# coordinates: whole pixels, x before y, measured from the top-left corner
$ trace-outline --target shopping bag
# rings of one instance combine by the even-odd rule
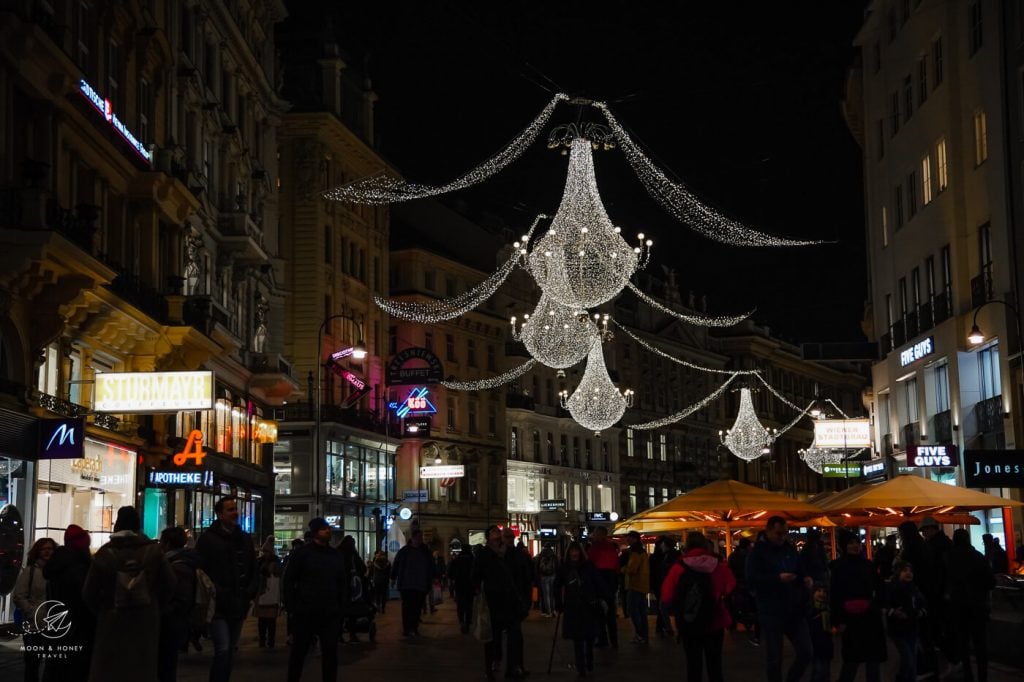
[[[474,597],[471,630],[475,639],[482,643],[489,643],[493,638],[493,634],[489,609],[486,599],[482,592]]]

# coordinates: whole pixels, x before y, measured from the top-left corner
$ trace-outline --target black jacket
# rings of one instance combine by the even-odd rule
[[[85,644],[90,655],[95,631],[95,615],[86,605],[82,592],[92,561],[89,550],[76,550],[63,546],[57,548],[43,569],[43,575],[47,582],[47,599],[61,601],[68,608],[71,625],[70,633],[61,639],[62,644]]]
[[[475,588],[482,591],[485,596],[493,623],[512,623],[519,615],[525,605],[521,605],[521,593],[517,588],[510,562],[486,545],[474,558],[472,581]]]
[[[473,564],[473,558],[468,550],[459,553],[450,563],[448,569],[448,574],[450,581],[454,584],[455,590],[462,593],[471,592],[473,588],[472,578]]]
[[[237,526],[230,532],[224,529],[220,522],[214,522],[200,537],[195,548],[201,558],[203,570],[215,585],[216,593],[215,616],[230,619],[244,619],[250,604],[258,592],[260,578],[257,567],[256,555],[250,536]]]
[[[897,637],[919,632],[921,618],[925,615],[927,603],[923,594],[913,581],[907,583],[896,578],[888,582],[886,611],[888,618],[888,631],[890,636]]]
[[[991,568],[982,554],[970,546],[953,546],[946,555],[945,567],[946,587],[946,595],[953,606],[974,608],[987,612],[990,592],[995,586],[995,579]]]
[[[777,622],[791,622],[797,619],[803,618],[809,595],[803,580],[804,575],[800,558],[795,548],[789,541],[777,546],[766,540],[759,540],[753,547],[748,557],[745,569],[745,578],[749,589],[755,593],[761,617]],[[797,574],[797,578],[786,584],[779,579],[779,574],[785,572]]]
[[[328,546],[312,542],[293,552],[285,570],[282,580],[282,592],[285,608],[292,614],[336,615],[341,613],[342,599],[346,596],[348,577],[345,572],[343,558],[337,550]]]

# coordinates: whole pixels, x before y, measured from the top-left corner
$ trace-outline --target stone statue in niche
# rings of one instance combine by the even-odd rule
[[[203,240],[191,232],[185,237],[186,259],[184,274],[188,289],[186,293],[192,295],[198,293],[198,286],[202,276],[201,252],[203,248]]]
[[[254,352],[259,353],[265,352],[265,347],[268,334],[267,319],[269,311],[269,301],[258,291],[255,296],[254,309],[254,324],[253,347]]]

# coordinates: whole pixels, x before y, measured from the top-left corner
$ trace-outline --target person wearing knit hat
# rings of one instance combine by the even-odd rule
[[[95,629],[95,616],[85,603],[82,596],[83,587],[92,562],[92,557],[89,550],[91,540],[89,532],[77,525],[71,523],[64,532],[64,545],[57,548],[43,569],[43,576],[47,582],[48,599],[60,602],[67,608],[68,615],[65,621],[71,624],[70,630],[59,641],[62,647],[66,645],[66,658],[54,658],[46,661],[44,678],[69,682],[85,679],[90,666]]]
[[[309,521],[308,526],[309,530],[315,535],[319,530],[326,528],[330,528],[330,524],[322,517],[314,517]]]
[[[74,524],[70,524],[65,531],[64,536],[64,545],[69,548],[76,550],[88,550],[91,543],[91,537],[89,533],[80,526]]]
[[[129,531],[134,533],[138,533],[141,527],[140,519],[138,513],[134,507],[130,506],[123,506],[118,509],[115,523],[113,529],[115,533],[122,531]]]

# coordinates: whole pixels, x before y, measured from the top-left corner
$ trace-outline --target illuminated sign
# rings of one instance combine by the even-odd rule
[[[601,523],[611,522],[610,513],[606,512],[592,512],[587,514],[587,518],[588,522]]]
[[[841,462],[839,463],[827,463],[823,465],[822,477],[831,478],[854,478],[862,476],[862,469],[859,462]]]
[[[197,430],[192,430],[183,449],[179,452],[173,455],[173,461],[176,466],[184,466],[188,460],[192,459],[196,465],[201,465],[206,454],[202,446],[203,435],[201,431]]]
[[[537,534],[541,537],[556,537],[558,534],[558,526],[541,525]]]
[[[407,521],[412,518],[413,513],[411,509],[407,507],[401,507],[398,513],[400,519]]]
[[[565,510],[567,505],[565,499],[560,499],[556,500],[540,500],[540,509],[544,511],[554,511]]]
[[[354,346],[342,349],[331,354],[331,360],[336,362],[337,361],[351,356],[354,354],[355,348]]]
[[[1024,488],[1024,450],[965,450],[963,458],[963,470],[966,488]]]
[[[436,465],[420,467],[420,479],[426,479],[460,478],[465,476],[464,465]]]
[[[403,436],[413,438],[429,438],[431,434],[431,419],[428,415],[423,417],[409,418],[403,421]]]
[[[870,477],[885,473],[885,464],[884,460],[874,460],[862,463],[862,475],[865,477]]]
[[[148,163],[152,163],[153,157],[152,152],[140,141],[133,135],[113,111],[111,101],[101,97],[97,91],[88,83],[83,78],[80,82],[80,92],[105,119],[140,156]]]
[[[67,419],[48,419],[40,420],[39,459],[79,459],[84,457],[84,420],[80,418],[69,418]]]
[[[148,478],[149,487],[166,487],[183,486],[212,487],[214,482],[213,472],[209,470],[183,471],[174,470],[150,470]]]
[[[348,408],[354,406],[364,395],[371,390],[366,380],[354,373],[337,365],[332,363],[331,368],[334,372],[348,383],[355,389],[343,402],[341,408]]]
[[[387,384],[391,386],[428,383],[426,384],[440,383],[443,378],[443,368],[440,360],[429,349],[416,347],[402,350],[393,357],[387,368]],[[425,362],[426,366],[422,366]]]
[[[396,415],[400,418],[405,418],[409,416],[431,415],[437,412],[436,408],[429,400],[427,396],[429,391],[426,387],[420,387],[412,390],[405,400],[400,404],[396,405]]]
[[[829,449],[855,449],[871,447],[871,431],[869,419],[820,420],[814,421],[814,440],[816,448]]]
[[[907,449],[907,466],[918,468],[945,467],[956,467],[959,463],[957,446],[952,445],[919,446],[909,445]]]
[[[900,352],[900,366],[905,367],[933,353],[934,349],[933,337],[929,337]]]
[[[95,399],[93,409],[98,412],[119,413],[154,413],[213,409],[214,402],[214,373],[209,371],[179,372],[101,373],[95,376]]]

